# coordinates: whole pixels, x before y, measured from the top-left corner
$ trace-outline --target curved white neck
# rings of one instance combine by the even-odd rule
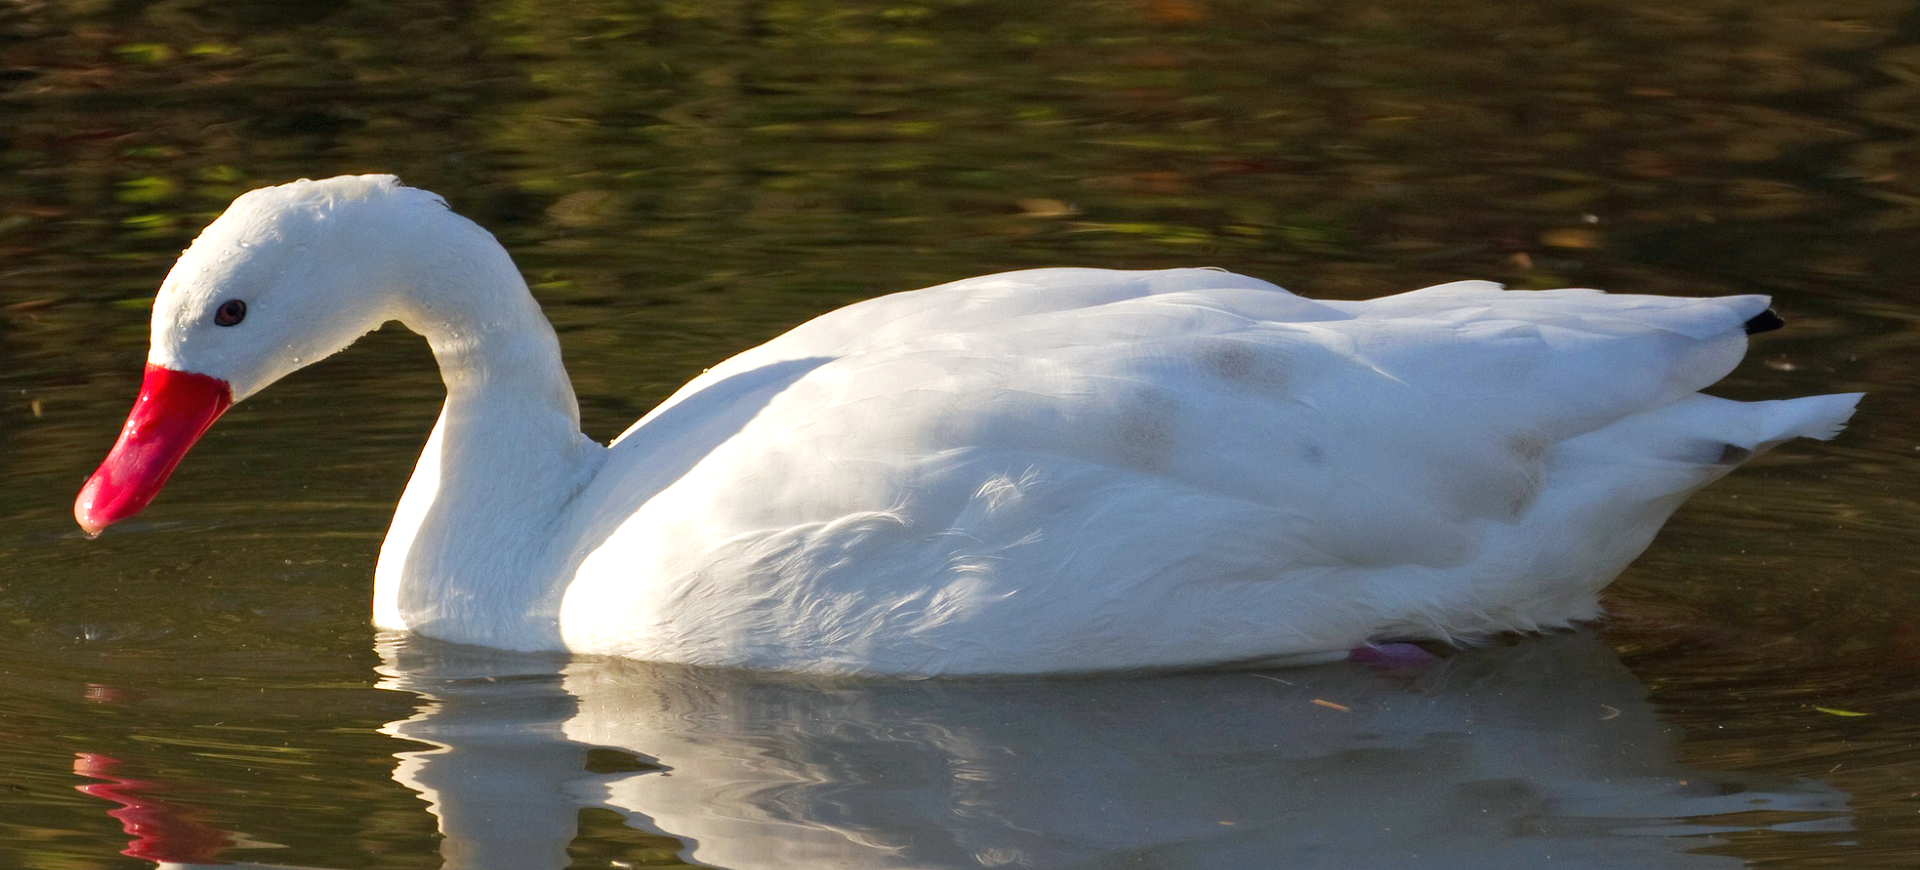
[[[597,470],[604,448],[581,435],[577,402],[560,357],[557,339],[504,250],[485,232],[466,223],[479,237],[454,238],[442,251],[422,251],[416,274],[422,276],[399,313],[403,323],[428,338],[448,389],[448,398],[398,507],[376,568],[374,618],[379,627],[407,629],[452,641],[516,649],[558,648],[558,600],[563,589],[549,542],[562,509]]]

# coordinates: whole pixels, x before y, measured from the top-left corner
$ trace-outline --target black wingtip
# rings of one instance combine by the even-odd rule
[[[1750,335],[1772,331],[1785,326],[1784,320],[1772,309],[1768,309],[1746,321],[1744,325],[1745,332]]]

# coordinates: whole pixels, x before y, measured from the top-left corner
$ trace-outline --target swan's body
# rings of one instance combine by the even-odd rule
[[[994,275],[871,300],[827,314],[712,368],[604,448],[583,436],[555,337],[502,248],[431,195],[375,175],[287,185],[246,194],[183,255],[156,301],[150,368],[222,381],[235,401],[393,318],[428,337],[447,383],[449,398],[399,506],[375,575],[375,623],[466,643],[765,668],[923,674],[1070,671],[1313,659],[1384,639],[1451,639],[1554,626],[1597,615],[1596,597],[1688,495],[1752,455],[1793,436],[1832,437],[1851,413],[1857,394],[1742,404],[1697,394],[1737,364],[1766,298],[1676,299],[1569,290],[1523,293],[1468,281],[1365,302],[1314,302],[1254,279],[1208,269],[1147,272],[1059,269]],[[110,487],[89,484],[77,512],[94,530],[126,513],[96,506]],[[245,322],[215,326],[213,311],[232,297],[248,302]]]

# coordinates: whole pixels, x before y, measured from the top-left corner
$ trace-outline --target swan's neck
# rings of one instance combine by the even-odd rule
[[[401,320],[428,339],[447,385],[447,400],[400,503],[380,555],[375,584],[375,623],[453,641],[516,649],[559,649],[557,615],[562,583],[554,544],[565,505],[596,471],[603,449],[580,433],[578,404],[560,358],[557,339],[503,249],[478,228],[481,239],[469,239],[422,263],[423,282],[415,286]]]

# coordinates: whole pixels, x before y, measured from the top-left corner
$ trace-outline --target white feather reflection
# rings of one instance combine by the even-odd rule
[[[1456,655],[1411,678],[1355,667],[1071,680],[857,681],[522,656],[398,637],[383,640],[385,687],[421,696],[420,712],[385,731],[434,748],[402,753],[394,778],[423,795],[440,821],[447,868],[564,868],[581,808],[611,808],[637,828],[679,838],[690,861],[725,868],[853,867],[862,868],[1212,866],[1402,867],[1414,859],[1428,866],[1527,867],[1576,856],[1584,867],[1708,868],[1742,866],[1735,858],[1697,853],[1726,830],[1847,827],[1845,796],[1823,784],[1684,767],[1634,677],[1591,635],[1567,634]]]

